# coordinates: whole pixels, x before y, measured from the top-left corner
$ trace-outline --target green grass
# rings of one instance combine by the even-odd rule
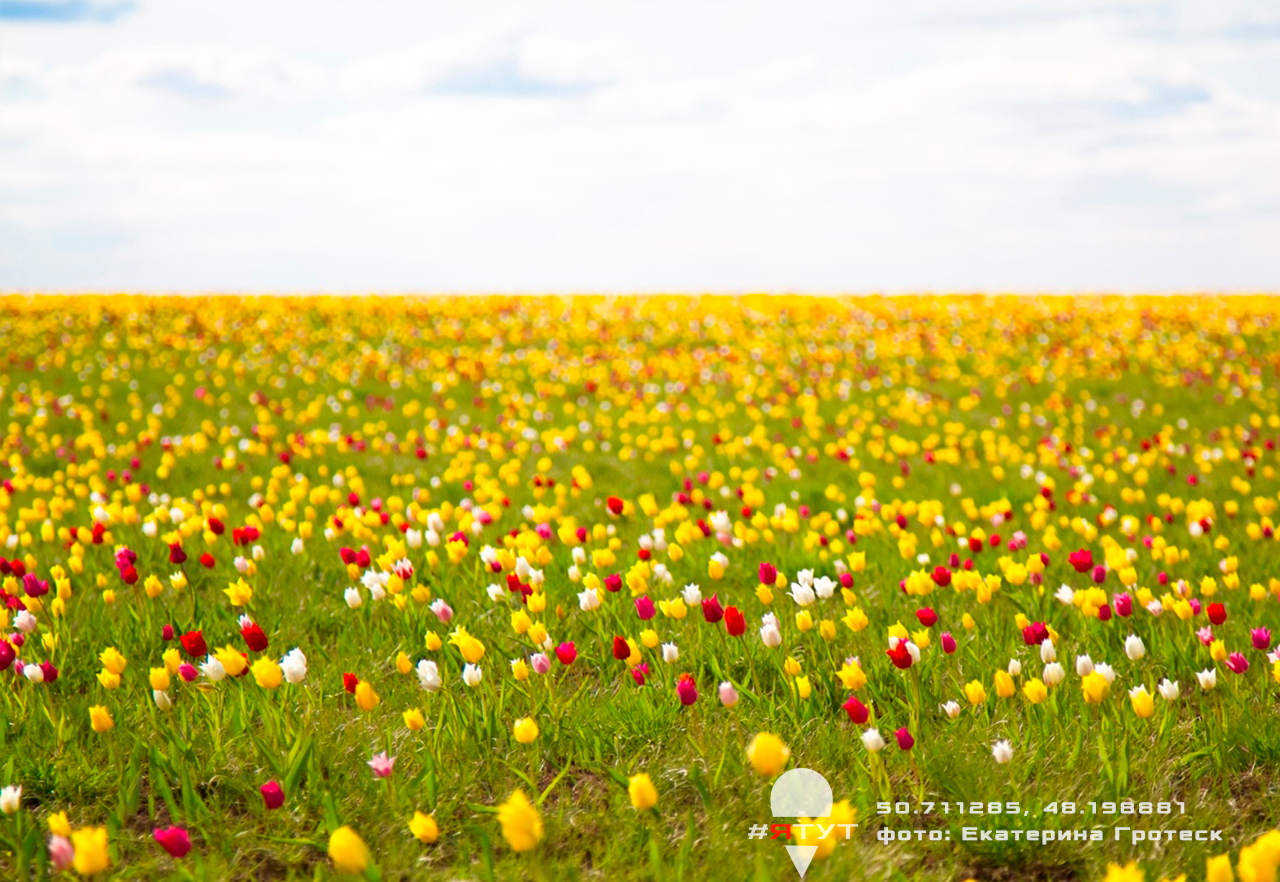
[[[1248,631],[1265,625],[1280,636],[1278,543],[1249,536],[1280,489],[1267,439],[1278,438],[1276,302],[1269,300],[616,300],[144,300],[0,301],[7,362],[0,364],[11,492],[0,492],[0,538],[18,537],[7,558],[33,555],[40,579],[71,563],[70,530],[92,528],[95,490],[116,510],[108,541],[84,549],[64,617],[42,613],[19,658],[55,661],[61,677],[51,685],[0,673],[0,784],[22,784],[22,811],[0,819],[0,875],[46,877],[46,816],[65,809],[74,825],[108,827],[115,879],[324,879],[336,875],[325,850],[330,831],[345,823],[362,835],[381,879],[786,880],[797,877],[779,843],[748,839],[751,825],[770,821],[769,781],[753,773],[743,750],[757,732],[772,731],[858,810],[857,836],[811,866],[807,880],[1101,880],[1109,862],[1140,861],[1148,879],[1203,876],[1207,857],[1237,851],[1280,822],[1280,687]],[[626,587],[591,614],[579,610],[569,546],[547,540],[545,623],[554,642],[575,641],[579,661],[518,684],[507,663],[534,650],[510,625],[518,600],[490,601],[478,549],[537,527],[522,507],[552,504],[551,523],[611,524],[620,545],[615,566],[586,572],[626,574],[654,521],[637,508],[642,494],[654,494],[671,541],[683,517],[666,507],[698,471],[762,490],[766,515],[777,505],[868,517],[877,528],[837,554],[817,544],[820,521],[736,548],[697,538],[677,562],[655,552],[675,581],[647,589],[656,602],[692,581],[748,615],[741,640],[690,615],[648,623],[680,648],[675,666],[645,648],[649,682],[641,689],[611,653],[613,635],[637,638],[642,627]],[[146,670],[161,664],[163,624],[244,648],[224,587],[237,579],[230,530],[262,516],[248,505],[255,492],[272,498],[248,611],[268,635],[273,659],[298,645],[310,660],[307,681],[268,692],[246,679],[171,685],[172,712],[153,703]],[[352,488],[414,518],[470,497],[496,516],[457,566],[411,549],[415,578],[456,612],[447,627],[417,600],[346,606],[339,546],[381,548],[399,529],[356,526],[345,497]],[[1066,557],[1083,546],[1101,560],[1105,536],[1137,551],[1137,585],[1162,595],[1158,571],[1192,584],[1215,575],[1230,618],[1214,633],[1251,661],[1241,677],[1217,663],[1218,689],[1201,693],[1194,672],[1216,665],[1193,632],[1209,622],[1144,612],[1102,623],[1052,598],[1059,584],[1087,588]],[[916,598],[897,589],[910,572],[944,563],[957,541],[909,517],[928,567],[901,556],[890,520],[870,507],[872,496],[887,508],[937,499],[949,525],[993,528],[964,509],[1007,500],[1028,548],[973,554],[978,572],[999,574],[998,557],[1050,553],[1043,586],[1005,582],[989,604],[947,587]],[[785,640],[776,651],[760,643],[756,566],[767,559],[790,578],[805,567],[827,576],[853,550],[867,554],[853,591],[872,624],[856,634],[844,626],[841,592],[812,608],[837,625],[834,641],[796,629],[793,602],[779,591],[773,602]],[[1019,686],[1044,668],[1014,621],[1019,612],[1053,626],[1066,677],[1043,705],[996,697],[991,675],[1019,658]],[[148,538],[141,523],[180,503],[194,519],[204,504],[226,506],[224,537],[186,536],[188,589],[168,588],[167,522]],[[836,668],[856,654],[869,682],[859,691],[891,745],[880,754],[887,790],[846,714]],[[517,855],[504,842],[495,807],[520,787],[538,804],[546,832],[536,852]],[[885,657],[887,628],[900,621],[914,631],[923,604],[940,614],[921,663],[901,673]],[[486,644],[481,685],[465,687],[457,649],[426,650],[423,637],[462,625]],[[1101,829],[1105,842],[963,842],[963,829]],[[339,503],[317,502],[302,555],[289,551],[309,501],[284,516],[292,482],[322,487],[349,470]],[[873,451],[878,433],[914,442],[951,437],[962,451],[957,465]],[[1117,827],[1221,829],[1224,842],[1131,843],[1114,839]],[[1085,705],[1073,661],[1085,652],[1118,671],[1108,701]],[[397,653],[439,661],[446,687],[431,695],[395,668]],[[1170,677],[1183,696],[1138,719],[1125,693]],[[1019,474],[1024,462],[1056,481],[1050,535],[1030,525],[1039,482]],[[1019,802],[1020,814],[914,813],[920,802]],[[1101,812],[1103,802],[1184,802],[1186,814],[1144,819]],[[974,678],[986,684],[988,702],[949,721],[939,708]],[[1076,482],[1038,442],[1055,433],[1068,467],[1115,469],[1115,481]],[[628,804],[627,777],[643,771],[658,785],[658,808],[639,814]],[[98,684],[98,652],[113,645],[130,661],[117,691]],[[151,838],[171,822],[189,829],[195,849],[174,861]],[[1193,539],[1182,505],[1200,499],[1217,506],[1212,531]],[[372,683],[382,703],[363,714],[341,684],[346,671]],[[436,814],[441,839],[424,846],[406,828],[414,810]],[[1139,537],[1157,536],[1190,553],[1174,566],[1155,562]],[[135,479],[169,500],[131,499],[116,475],[137,455]],[[1096,520],[1107,504],[1144,522],[1134,538]],[[138,585],[124,585],[111,558],[120,544],[137,552]],[[484,430],[490,449],[468,448],[431,419]],[[645,451],[633,436],[667,429],[692,446]],[[372,778],[367,760],[382,749],[397,757],[392,786]],[[269,778],[286,783],[286,806],[268,813],[257,790]],[[942,831],[943,841],[880,842],[880,830]],[[782,665],[788,654],[800,662],[813,694],[801,701]],[[698,703],[681,708],[672,685],[686,671],[697,681]],[[531,714],[542,732],[532,745],[515,743],[511,723]],[[89,706],[108,705],[117,725],[102,736],[89,729]],[[267,430],[226,468],[214,464],[257,426]],[[1237,557],[1241,587],[1221,586],[1220,560]],[[714,507],[743,522],[741,499],[713,493]],[[731,560],[723,580],[709,580],[706,561],[717,550]],[[891,743],[895,728],[908,725],[917,743],[909,757]],[[1122,646],[1131,632],[1144,638],[1146,657],[1130,663]],[[327,439],[330,423],[368,447],[361,453]],[[715,685],[737,682],[742,702],[721,708]],[[1014,760],[997,766],[990,751],[998,738],[1013,743]],[[428,727],[409,732],[400,713],[421,707]],[[577,464],[593,476],[590,490],[567,490]],[[620,519],[604,511],[609,494],[636,506]],[[1140,449],[1156,433],[1186,452]],[[1027,371],[1047,363],[1057,380],[1031,384]],[[141,588],[152,573],[167,585],[154,601]],[[535,473],[553,477],[564,494],[534,487]],[[908,815],[877,813],[884,801],[909,803]],[[938,648],[943,629],[960,642],[953,656]],[[337,514],[347,525],[331,542],[322,534]],[[159,438],[183,436],[166,464]],[[858,508],[860,474],[877,480]],[[1091,539],[1073,529],[1081,518],[1099,529]],[[1158,534],[1144,519],[1174,513]],[[1256,452],[1253,476],[1238,455]],[[693,332],[692,316],[718,318]],[[1043,809],[1074,802],[1075,815]]]

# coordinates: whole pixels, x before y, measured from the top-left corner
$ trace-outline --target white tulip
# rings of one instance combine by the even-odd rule
[[[775,624],[767,623],[760,628],[760,633],[761,639],[765,646],[769,648],[776,648],[781,644],[782,638],[778,628]]]
[[[286,680],[292,684],[299,684],[305,679],[307,672],[307,659],[300,649],[296,647],[285,655],[281,662],[282,671]]]
[[[1009,762],[1013,756],[1013,749],[1009,741],[1005,740],[999,740],[993,746],[993,757],[998,764],[1004,764]]]
[[[19,810],[21,802],[22,785],[11,785],[0,789],[0,811],[6,814],[14,814]]]
[[[205,662],[201,663],[200,668],[202,672],[210,681],[215,683],[220,681],[226,677],[226,670],[220,661],[215,656],[208,656]]]
[[[1131,661],[1137,661],[1144,657],[1146,652],[1145,646],[1141,638],[1137,635],[1131,634],[1126,638],[1125,645],[1125,650],[1126,654]]]
[[[442,679],[439,673],[437,665],[434,661],[423,659],[418,664],[416,670],[421,688],[429,692],[434,692],[440,689],[442,685]]]
[[[865,748],[869,751],[874,753],[882,750],[885,746],[885,742],[878,730],[873,728],[867,730],[862,734],[861,738]]]

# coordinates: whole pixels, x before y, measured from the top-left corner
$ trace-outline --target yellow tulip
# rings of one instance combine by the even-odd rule
[[[1094,671],[1085,676],[1082,681],[1082,691],[1087,703],[1099,704],[1109,696],[1110,685],[1104,675]]]
[[[413,836],[423,843],[431,844],[437,841],[439,834],[438,825],[433,815],[428,815],[416,810],[413,817],[409,823],[409,828]]]
[[[109,647],[100,653],[99,658],[105,670],[118,677],[125,669],[127,665],[127,661],[123,655],[114,647]]]
[[[272,659],[263,655],[252,664],[251,671],[258,685],[266,690],[274,690],[280,686],[283,678],[283,672],[280,666]]]
[[[979,680],[974,680],[965,685],[964,690],[967,698],[971,705],[975,707],[984,703],[986,699],[986,693],[983,685]]]
[[[1022,691],[1027,700],[1034,704],[1038,704],[1046,700],[1048,691],[1044,683],[1039,678],[1033,678],[1024,684]]]
[[[105,733],[114,727],[114,721],[109,711],[105,706],[97,705],[89,708],[91,725],[94,731],[100,733]]]
[[[104,871],[110,867],[111,863],[108,851],[108,836],[106,827],[90,827],[74,831],[71,835],[71,842],[74,849],[73,867],[81,876],[90,876]]]
[[[525,717],[517,720],[513,726],[513,734],[515,738],[519,743],[526,744],[530,743],[539,737],[539,729],[536,723],[532,718]]]
[[[369,863],[369,850],[358,834],[348,826],[343,826],[331,833],[328,845],[328,853],[338,871],[346,874],[355,875],[364,873]]]
[[[754,737],[746,749],[748,759],[755,771],[764,777],[773,777],[783,772],[791,753],[789,748],[778,736],[762,731]]]
[[[355,696],[358,707],[363,711],[370,711],[377,707],[380,702],[380,698],[370,684],[366,681],[361,681],[356,685]]]
[[[531,805],[522,790],[516,789],[507,800],[499,806],[498,816],[504,838],[515,852],[524,852],[534,849],[543,834],[543,822],[535,807]]]
[[[658,795],[656,789],[648,775],[643,772],[634,776],[630,777],[628,789],[631,803],[635,809],[643,811],[654,807],[658,801]]]

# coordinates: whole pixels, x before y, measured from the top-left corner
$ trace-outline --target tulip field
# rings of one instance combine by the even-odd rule
[[[815,848],[805,880],[1276,880],[1280,858],[1280,300],[1262,296],[576,297],[164,297],[87,295],[0,297],[0,810],[0,878],[153,880],[797,880],[787,845]],[[820,817],[773,818],[771,783],[793,767],[818,771],[833,792]]]

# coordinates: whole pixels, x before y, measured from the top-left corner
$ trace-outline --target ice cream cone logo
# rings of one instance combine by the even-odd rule
[[[771,792],[771,809],[775,818],[803,817],[822,818],[831,815],[833,800],[832,790],[824,776],[814,770],[806,768],[794,768],[784,773],[776,779]],[[817,845],[787,845],[786,849],[799,875],[803,878],[817,851]]]

